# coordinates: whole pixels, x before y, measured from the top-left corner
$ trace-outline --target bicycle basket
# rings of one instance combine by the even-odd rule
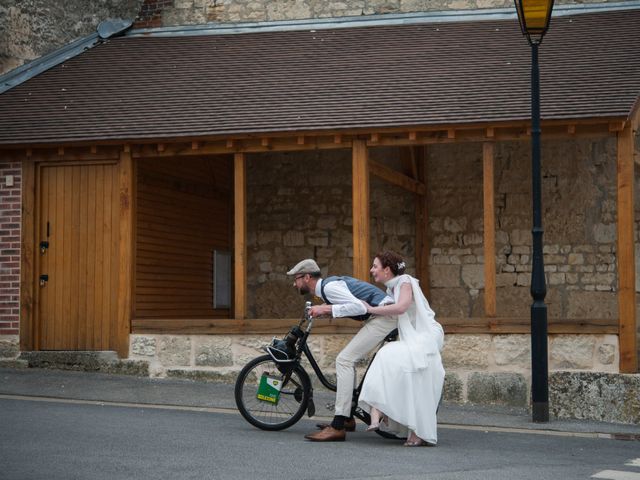
[[[292,362],[295,358],[295,352],[285,341],[280,339],[274,338],[270,345],[266,346],[265,349],[273,359],[275,361],[279,363]]]

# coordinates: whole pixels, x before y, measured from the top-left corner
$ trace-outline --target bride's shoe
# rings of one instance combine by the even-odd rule
[[[430,444],[416,435],[412,433],[407,440],[403,445],[405,447],[412,447],[431,446],[435,446],[434,444]]]
[[[388,417],[385,415],[381,415],[380,420],[377,422],[372,422],[366,430],[367,432],[376,431],[380,428],[380,424],[381,422],[388,426]]]

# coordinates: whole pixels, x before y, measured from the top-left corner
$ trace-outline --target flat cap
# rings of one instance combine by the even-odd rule
[[[291,275],[311,273],[319,273],[320,269],[316,262],[312,259],[306,259],[301,261],[290,270],[287,273],[287,275]]]

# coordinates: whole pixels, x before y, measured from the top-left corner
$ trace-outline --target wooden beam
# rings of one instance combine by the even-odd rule
[[[401,173],[375,161],[369,161],[369,168],[371,173],[388,182],[403,188],[413,193],[424,195],[426,190],[423,184]]]
[[[417,139],[417,132],[415,131],[409,131],[408,136],[409,140],[412,141],[416,141]]]
[[[234,140],[232,139],[228,139],[226,142],[226,147],[230,149],[233,148],[234,148]]]
[[[426,147],[422,146],[412,147],[411,156],[415,160],[416,174],[416,178],[425,188],[425,194],[421,195],[415,195],[416,208],[415,211],[415,246],[416,276],[420,281],[421,288],[426,297],[429,298],[430,282],[429,262],[430,254],[428,239],[428,227],[429,223],[427,189],[427,154]]]
[[[354,139],[352,147],[352,197],[353,233],[353,277],[366,281],[369,280],[370,249],[369,244],[370,239],[369,180],[369,166],[368,149],[365,140]]]
[[[285,319],[281,318],[267,319],[222,319],[218,318],[172,319],[134,319],[133,324],[133,333],[140,334],[245,334],[282,335],[300,319]],[[447,334],[530,334],[530,317],[507,318],[485,318],[481,317],[461,318],[438,317],[438,321],[443,327]],[[548,322],[548,330],[550,334],[617,334],[618,327],[615,319],[558,319],[550,318]],[[318,334],[339,333],[356,333],[360,328],[360,324],[349,319],[333,319],[320,317],[314,320],[313,331]]]
[[[246,195],[246,161],[244,153],[236,153],[234,157],[234,271],[235,275],[234,280],[234,308],[235,318],[240,319],[245,319],[247,311],[246,286],[247,274],[247,247],[246,204],[247,200]]]
[[[417,154],[418,149],[413,147],[406,148],[400,148],[400,157],[403,167],[405,174],[409,175],[411,179],[413,179],[421,183],[418,179]]]
[[[200,147],[200,143],[196,141],[192,141],[191,146],[192,150],[198,150]]]
[[[455,129],[448,129],[447,132],[447,138],[450,139],[455,139],[456,137],[456,133]]]
[[[119,162],[119,171],[118,175],[119,187],[119,255],[118,262],[119,266],[118,279],[117,315],[115,332],[111,332],[111,343],[121,358],[127,358],[129,347],[129,335],[131,328],[131,322],[133,310],[132,301],[133,281],[133,253],[134,249],[133,240],[133,227],[134,217],[133,206],[134,200],[133,167],[131,152],[121,152]]]
[[[634,239],[634,163],[633,159],[634,147],[634,136],[631,126],[627,123],[626,127],[618,134],[617,149],[617,263],[619,284],[618,289],[620,365],[620,373],[634,373],[638,371],[636,318],[635,271],[636,265]]]
[[[494,169],[494,144],[486,141],[483,145],[483,192],[484,226],[483,230],[484,256],[484,292],[485,314],[488,317],[496,317],[496,274],[495,251],[495,212]]]
[[[297,139],[297,144],[300,145],[304,145],[305,143],[305,137],[303,136],[299,136]]]
[[[340,135],[334,135],[334,143],[339,144],[342,142],[342,136]]]
[[[576,131],[576,126],[573,124],[569,124],[567,127],[567,133],[572,136],[575,135]]]
[[[35,163],[28,155],[22,164],[22,224],[21,247],[20,304],[20,331],[19,342],[21,351],[28,351],[37,349],[37,331],[35,323],[35,308],[34,285],[36,274],[36,234],[37,228],[36,194],[35,190],[36,180],[36,170]]]
[[[609,125],[609,131],[612,132],[621,132],[624,130],[626,122],[622,121],[616,121],[614,122],[610,122]]]
[[[486,137],[490,139],[493,139],[495,136],[495,129],[492,127],[490,127],[486,129]]]

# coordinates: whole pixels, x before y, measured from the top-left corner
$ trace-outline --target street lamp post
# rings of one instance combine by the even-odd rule
[[[533,244],[531,290],[533,301],[531,308],[531,343],[532,365],[532,418],[534,422],[549,422],[548,381],[547,324],[547,308],[544,300],[546,293],[543,252],[543,234],[541,205],[540,98],[538,56],[538,48],[549,26],[554,0],[515,0],[516,7],[521,28],[531,47],[532,58],[531,69],[531,125],[532,169],[532,201],[533,219],[532,238]]]

